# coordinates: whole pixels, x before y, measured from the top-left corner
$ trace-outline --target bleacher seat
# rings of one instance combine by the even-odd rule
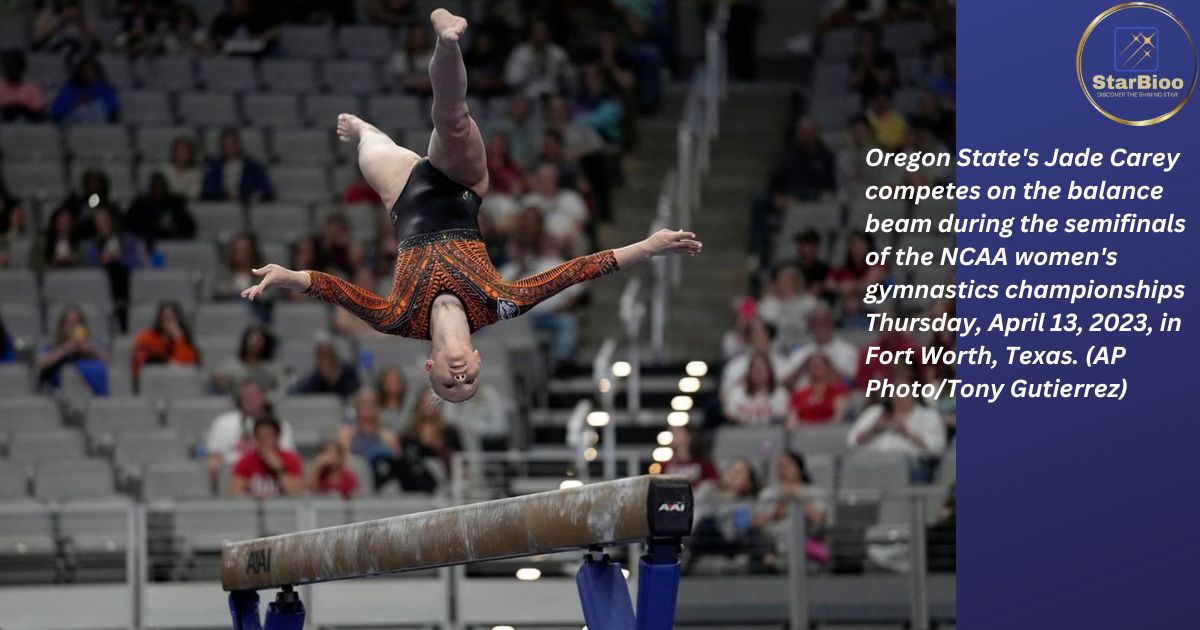
[[[94,439],[98,439],[110,444],[118,434],[130,431],[152,431],[160,426],[158,412],[150,399],[142,397],[119,398],[110,397],[93,399],[87,406],[84,423],[87,433]]]
[[[304,449],[319,446],[322,440],[333,437],[342,422],[343,414],[341,400],[335,395],[323,394],[287,397],[281,400],[275,407],[277,417],[291,425],[294,439],[298,447]]]
[[[919,54],[926,41],[932,34],[933,29],[930,21],[903,21],[891,22],[885,25],[880,42],[881,47],[898,56]]]
[[[59,130],[55,125],[45,124],[7,123],[0,127],[0,153],[8,163],[18,160],[24,162],[58,162],[64,156]],[[13,182],[9,181],[7,185],[12,186]]]
[[[23,20],[13,19],[7,20],[0,20],[0,48],[26,48],[28,45],[27,23]]]
[[[118,435],[114,444],[113,460],[120,470],[128,474],[142,475],[143,467],[154,463],[167,462],[186,461],[188,457],[187,447],[179,433],[172,429],[154,429],[145,431],[126,430]]]
[[[851,70],[849,64],[845,63],[836,62],[832,63],[820,63],[814,66],[812,88],[814,95],[821,96],[835,96],[847,94],[850,88]]]
[[[310,95],[305,98],[304,107],[305,116],[308,124],[320,127],[332,128],[336,123],[337,116],[341,113],[353,113],[361,111],[361,101],[355,96],[339,93]]]
[[[179,398],[169,401],[166,414],[166,422],[167,426],[176,430],[185,441],[190,442],[203,441],[214,418],[218,415],[232,409],[233,405],[230,398],[225,396],[205,396],[189,398]]]
[[[122,121],[128,124],[133,124],[141,126],[161,126],[175,124],[176,120],[172,110],[169,94],[165,91],[154,89],[132,90],[124,91],[120,94]]]
[[[230,336],[232,331],[241,331],[255,322],[252,310],[245,304],[240,302],[203,303],[197,308],[192,327],[193,334],[198,338],[223,335]]]
[[[73,159],[94,162],[127,161],[133,156],[128,132],[125,127],[118,125],[76,125],[66,129],[64,133],[66,147]]]
[[[312,223],[308,209],[301,205],[282,203],[259,204],[249,211],[250,226],[253,231],[259,234],[270,234],[272,238],[288,242],[296,240],[312,232]]]
[[[113,86],[119,89],[126,89],[135,87],[139,80],[134,69],[134,65],[131,61],[129,56],[123,54],[103,53],[97,57],[99,62],[103,68],[105,76]]]
[[[916,87],[906,87],[898,89],[894,94],[893,101],[895,109],[899,112],[905,115],[912,115],[917,113],[919,109],[921,96],[921,89]]]
[[[142,488],[142,497],[149,502],[169,499],[179,500],[208,498],[211,494],[207,469],[203,464],[181,459],[173,462],[157,462],[148,465],[143,473]]]
[[[34,237],[30,236],[22,237],[11,238],[8,243],[10,258],[10,267],[13,269],[29,269],[41,262],[32,260]],[[30,199],[29,204],[32,213],[34,213],[33,207],[37,202]]]
[[[190,366],[168,365],[148,365],[143,367],[140,375],[139,390],[142,395],[158,400],[169,401],[181,398],[197,397],[203,394],[205,387],[203,374],[200,370]]]
[[[32,394],[33,384],[33,378],[28,366],[16,363],[0,364],[0,397],[26,396]]]
[[[850,425],[842,423],[835,424],[811,425],[801,426],[791,431],[789,437],[789,448],[806,455],[824,455],[837,456],[846,453],[849,449],[847,441]]]
[[[740,426],[726,425],[718,428],[713,441],[712,455],[715,461],[723,462],[736,457],[746,457],[752,461],[773,463],[783,449],[784,441],[783,428],[767,426]]]
[[[196,202],[191,205],[191,211],[196,221],[197,227],[197,239],[207,241],[228,241],[232,235],[242,230],[244,226],[242,209],[239,203],[233,202]]]
[[[811,478],[811,484],[828,494],[833,493],[836,485],[836,459],[830,455],[816,454],[818,455],[805,455],[805,464]]]
[[[138,129],[135,135],[135,150],[143,162],[143,171],[151,172],[169,159],[171,147],[174,140],[180,136],[194,138],[194,131],[191,127],[181,126],[148,126]],[[197,164],[201,161],[202,156],[197,154]]]
[[[936,480],[938,484],[948,486],[956,483],[956,448],[951,448],[943,457],[937,471]]]
[[[27,499],[28,495],[28,477],[27,468],[23,462],[4,460],[0,458],[0,502],[4,502]]]
[[[58,546],[54,530],[51,510],[48,506],[29,501],[16,504],[6,504],[0,514],[0,583],[25,585],[34,582],[52,582],[57,574],[57,556]]]
[[[59,515],[59,527],[70,572],[68,579],[75,583],[125,580],[126,574],[126,556],[133,517],[127,500],[111,500],[67,503],[61,509]]]
[[[225,330],[217,333],[197,337],[196,341],[205,367],[210,370],[237,356],[240,343],[241,329],[237,330]]]
[[[415,340],[405,339],[388,336],[380,336],[372,335],[359,340],[360,360],[363,354],[368,354],[371,358],[370,363],[379,368],[386,366],[399,366],[411,375],[417,370],[428,355],[428,351],[424,343]]]
[[[366,102],[367,119],[386,132],[391,132],[398,129],[408,130],[413,129],[423,129],[429,126],[428,113],[422,107],[420,99],[410,96],[388,96],[376,95],[367,97]]]
[[[810,103],[807,113],[822,129],[843,129],[854,115],[861,110],[861,102],[858,94],[843,94],[837,95],[821,96]]]
[[[912,55],[899,58],[897,61],[898,77],[902,85],[923,85],[925,82],[925,62],[922,56],[918,55]]]
[[[839,480],[839,485],[842,490],[879,490],[909,486],[909,463],[905,456],[866,452],[859,452],[843,458]]]
[[[63,169],[60,163],[44,163],[21,161],[25,158],[10,158],[6,157],[3,167],[3,178],[10,193],[24,199],[49,202],[62,199],[69,192],[65,182]]]
[[[852,27],[843,27],[831,30],[825,34],[822,40],[821,55],[821,61],[827,62],[850,61],[856,54],[858,34],[856,29]]]
[[[65,83],[68,73],[65,55],[47,52],[31,52],[26,55],[26,77],[41,85],[49,94],[53,94]]]
[[[245,120],[247,124],[268,128],[276,128],[295,127],[301,125],[303,121],[297,96],[289,93],[266,93],[264,94],[248,94],[243,97],[242,107]]]
[[[31,395],[0,397],[0,433],[31,432],[60,429],[62,425],[60,410],[51,398]]]
[[[305,166],[326,166],[334,162],[335,154],[332,145],[334,134],[332,128],[315,128],[313,129],[276,129],[272,138],[272,153],[276,161],[286,165]]]
[[[305,529],[303,517],[298,512],[306,505],[303,500],[276,497],[270,500],[262,502],[262,512],[263,534],[269,536],[295,532]]]
[[[181,504],[177,505],[174,513],[175,533],[186,550],[192,553],[219,553],[224,544],[259,536],[257,507],[255,502],[242,500],[229,500]]]
[[[178,98],[178,112],[181,120],[189,124],[216,128],[220,128],[237,125],[240,119],[234,95],[223,93],[186,92],[180,94]]]
[[[259,90],[259,83],[253,62],[249,58],[241,57],[214,56],[201,58],[198,65],[198,73],[199,81],[207,90],[221,92],[250,92]]]
[[[98,269],[67,269],[61,270],[47,271],[43,278],[43,291],[47,303],[63,304],[70,303],[88,303],[106,305],[111,301],[107,277],[104,272]],[[88,320],[90,325],[95,326],[98,322]],[[56,323],[58,317],[54,317],[51,321]]]
[[[72,161],[68,176],[68,182],[71,188],[78,191],[81,186],[83,174],[89,170],[97,170],[105,174],[109,181],[110,198],[123,202],[129,202],[138,195],[139,188],[136,184],[132,170],[127,161],[111,161],[93,157],[86,159],[79,159]]]
[[[79,459],[85,452],[83,435],[79,431],[59,428],[33,431],[22,431],[13,433],[9,445],[9,458],[13,461],[35,464],[46,461]]]
[[[34,483],[34,493],[36,497],[47,500],[66,501],[72,500],[109,498],[116,495],[116,487],[112,470],[107,461],[96,459],[85,459],[73,458],[68,460],[57,459],[40,462],[35,466]]]
[[[374,64],[369,61],[351,60],[327,60],[321,65],[323,83],[332,94],[372,94],[380,91],[383,85],[380,81]]]
[[[183,55],[164,55],[156,57],[149,67],[145,81],[146,85],[162,90],[179,91],[192,90],[195,86],[194,59]]]
[[[130,287],[130,304],[135,305],[151,304],[155,305],[164,300],[172,300],[180,303],[185,311],[192,312],[196,299],[196,287],[189,272],[179,269],[145,269],[133,272]]]
[[[318,167],[284,166],[276,166],[271,171],[271,176],[277,197],[280,201],[302,203],[324,203],[330,201],[331,193],[326,170]]]
[[[376,25],[348,25],[338,28],[336,35],[336,39],[340,50],[345,56],[353,59],[380,60],[386,59],[393,51],[392,33],[388,28]]]
[[[0,270],[0,296],[10,299],[14,296],[20,296],[27,297],[28,301],[36,301],[38,290],[36,276],[31,270]]]
[[[303,59],[264,59],[260,65],[260,74],[263,82],[269,92],[284,94],[297,94],[314,93],[318,91],[319,83],[313,62]]]
[[[218,264],[217,250],[211,242],[185,241],[159,241],[156,245],[157,252],[162,255],[166,266],[171,269],[183,270],[195,273],[208,273],[214,270]]]
[[[314,59],[324,59],[336,56],[336,52],[331,29],[325,26],[291,25],[285,25],[280,30],[280,45],[284,53],[290,57]]]
[[[265,161],[269,156],[265,132],[261,127],[242,127],[237,129],[244,150],[247,155],[260,161]],[[221,151],[220,138],[223,127],[214,127],[205,130],[201,138],[201,145],[206,153],[211,156],[219,156]]]
[[[853,229],[862,229],[869,215],[873,215],[877,219],[897,219],[906,217],[908,206],[906,201],[889,201],[858,199],[853,199],[848,203],[847,214],[847,224]]]

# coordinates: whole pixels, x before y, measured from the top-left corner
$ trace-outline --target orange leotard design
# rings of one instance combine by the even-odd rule
[[[537,275],[511,282],[501,277],[494,267],[476,230],[452,229],[414,237],[401,243],[391,292],[387,299],[327,273],[309,271],[312,286],[305,292],[316,298],[345,308],[380,332],[418,339],[430,339],[430,311],[436,297],[446,292],[462,300],[472,333],[482,327],[523,314],[538,304],[570,286],[616,272],[618,267],[613,251],[607,250],[573,259]]]

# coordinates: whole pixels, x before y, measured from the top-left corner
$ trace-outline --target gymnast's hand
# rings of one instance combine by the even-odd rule
[[[697,255],[702,250],[702,243],[696,239],[696,235],[691,232],[679,230],[661,229],[645,240],[650,249],[650,256],[657,256],[675,254]]]
[[[298,291],[303,291],[308,289],[311,283],[310,275],[306,272],[290,270],[277,264],[268,264],[263,267],[251,270],[254,275],[263,278],[258,284],[247,288],[241,292],[241,297],[253,301],[269,288],[276,287]]]

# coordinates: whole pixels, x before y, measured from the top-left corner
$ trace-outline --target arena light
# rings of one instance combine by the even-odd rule
[[[622,568],[621,570],[624,578],[627,580],[631,577],[631,572],[627,569]]]
[[[669,431],[662,431],[657,435],[656,442],[661,446],[670,446],[673,441],[673,434]]]
[[[531,567],[523,567],[525,568],[518,569],[516,573],[516,579],[523,581],[533,581],[538,580],[541,576],[541,572],[539,569]]]
[[[690,377],[684,377],[679,380],[678,388],[681,392],[688,393],[694,393],[700,390],[700,384],[699,378],[688,376]]]
[[[584,457],[586,461],[593,461],[597,459],[598,455],[597,449],[593,447],[588,447],[584,452]]]
[[[613,375],[619,378],[623,378],[629,376],[632,371],[632,367],[630,363],[626,361],[618,361],[612,364],[612,371]]]
[[[656,475],[662,473],[662,465],[656,462],[651,464],[648,468],[648,473],[652,475]]]
[[[565,479],[560,483],[559,488],[560,490],[565,489],[581,487],[583,484],[581,480],[575,479]]]
[[[684,411],[674,411],[668,414],[667,421],[670,426],[679,427],[687,426],[690,421],[690,415]]]
[[[658,447],[653,450],[652,457],[655,462],[663,463],[672,459],[673,455],[673,449],[670,447]]]
[[[605,427],[610,421],[610,417],[607,411],[592,411],[587,414],[586,419],[587,424],[592,427]]]
[[[671,408],[675,411],[685,412],[691,409],[694,403],[693,399],[689,396],[683,395],[672,397],[671,404]]]
[[[699,378],[705,376],[708,372],[708,366],[706,362],[697,360],[688,362],[685,367],[685,370],[688,376]]]
[[[588,444],[593,445],[598,443],[600,439],[599,432],[589,430],[587,433],[587,440]]]
[[[610,391],[612,385],[610,380],[607,378],[601,378],[598,382],[598,388],[601,393],[606,393]]]
[[[96,208],[100,202],[100,198],[98,194],[93,193],[89,197],[87,201],[89,208]]]
[[[512,626],[506,625],[503,625],[499,626],[494,626],[490,629],[492,630],[517,630]]]

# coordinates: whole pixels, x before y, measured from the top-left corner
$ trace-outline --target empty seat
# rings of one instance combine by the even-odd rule
[[[240,204],[233,202],[196,202],[191,205],[191,211],[196,221],[197,227],[197,239],[211,241],[226,241],[235,233],[243,230],[243,214]]]
[[[388,58],[393,52],[392,33],[388,28],[376,25],[347,25],[339,28],[336,34],[338,46],[345,56],[353,59],[382,60]]]
[[[69,172],[69,184],[71,188],[77,191],[81,188],[83,174],[89,170],[97,170],[105,174],[108,179],[111,199],[128,202],[137,196],[139,187],[136,185],[132,170],[127,161],[109,161],[99,158],[77,159],[72,162]]]
[[[318,167],[278,166],[271,169],[271,177],[277,197],[280,201],[302,203],[321,203],[328,202],[332,197],[326,170]]]
[[[866,222],[868,214],[877,219],[889,218],[894,219],[907,217],[908,204],[903,201],[886,201],[859,199],[854,199],[849,203],[847,221],[850,227],[857,229],[862,229]]]
[[[856,43],[858,36],[857,30],[852,27],[842,27],[827,32],[822,39],[821,52],[821,61],[827,62],[850,61],[856,53]]]
[[[28,44],[28,38],[27,25],[25,20],[16,19],[0,20],[0,48],[26,48]]]
[[[237,106],[233,95],[222,93],[185,92],[178,96],[178,110],[181,120],[189,124],[211,127],[222,127],[238,125],[239,121]]]
[[[135,135],[135,145],[136,151],[143,161],[143,170],[156,169],[169,159],[171,146],[176,138],[181,137],[194,138],[194,131],[190,127],[180,126],[153,126],[138,129]],[[196,155],[198,162],[201,156]]]
[[[8,331],[18,348],[32,348],[42,334],[42,327],[40,310],[36,304],[20,303],[12,303],[6,304],[0,303],[0,314]]]
[[[312,224],[308,209],[302,205],[281,203],[259,204],[248,211],[251,229],[259,234],[270,234],[272,238],[290,242],[309,234],[312,230]],[[282,185],[277,181],[277,186]]]
[[[253,63],[250,59],[242,57],[214,56],[202,58],[199,62],[198,69],[199,82],[208,90],[223,92],[244,92],[255,91],[260,87]]]
[[[61,159],[63,152],[58,127],[48,124],[35,124],[7,123],[0,127],[0,152],[8,163],[17,160],[25,162],[56,162]],[[13,182],[7,182],[10,188]]]
[[[842,490],[877,490],[907,486],[909,482],[909,466],[907,458],[900,455],[864,452],[851,455],[843,460],[839,485]]]
[[[305,59],[266,59],[261,62],[260,69],[261,78],[269,92],[292,94],[314,93],[318,91],[319,84],[313,62]]]
[[[298,99],[295,95],[283,93],[267,93],[265,94],[248,94],[243,97],[243,113],[247,123],[263,127],[271,128],[294,127],[302,124],[302,119]]]
[[[68,559],[69,579],[73,582],[112,581],[125,579],[126,555],[134,515],[127,500],[104,502],[93,501],[69,503],[63,506],[59,514],[59,529],[63,539],[65,552]]]
[[[133,64],[127,55],[119,54],[105,53],[98,56],[98,60],[103,68],[105,76],[114,87],[125,89],[134,87],[138,80],[134,70]]]
[[[814,94],[822,96],[836,96],[845,94],[849,91],[851,75],[851,70],[849,65],[845,63],[821,63],[814,67],[812,87]]]
[[[37,463],[48,461],[77,460],[84,455],[84,436],[78,431],[60,428],[56,429],[33,431],[23,431],[12,434],[9,447],[9,458],[14,461]]]
[[[28,496],[28,482],[26,466],[21,462],[0,460],[0,501],[9,501],[23,499]]]
[[[148,501],[172,499],[202,499],[211,496],[211,490],[207,468],[198,462],[183,460],[169,462],[157,462],[147,465],[143,473],[142,486],[142,497]]]
[[[256,502],[241,500],[180,504],[176,506],[174,518],[176,534],[187,550],[194,553],[204,553],[219,552],[224,544],[256,537],[259,533],[257,507]]]
[[[336,123],[338,113],[356,113],[360,111],[362,106],[360,100],[354,95],[340,94],[331,94],[309,95],[305,98],[304,108],[306,120],[311,125],[333,127]]]
[[[194,273],[209,273],[218,267],[218,258],[216,250],[212,242],[173,241],[161,241],[156,244],[157,252],[161,255],[167,268],[187,271]]]
[[[798,427],[792,431],[789,437],[790,448],[806,455],[817,455],[821,454],[835,456],[843,454],[848,451],[847,437],[851,426],[846,424],[829,424],[827,425],[811,425]]]
[[[186,441],[191,442],[204,439],[213,420],[216,416],[232,409],[230,398],[225,396],[206,396],[191,398],[177,398],[170,401],[167,408],[166,417],[167,426],[176,430]]]
[[[331,128],[315,128],[313,129],[278,129],[274,132],[272,140],[272,152],[275,159],[285,165],[306,166],[325,166],[334,162],[336,155],[333,150],[332,143],[334,135]]]
[[[25,396],[32,394],[33,386],[32,374],[26,365],[14,363],[0,365],[0,397]]]
[[[923,58],[919,55],[913,55],[900,58],[897,62],[899,79],[902,84],[911,85],[921,85],[925,83],[925,63]]]
[[[401,129],[423,129],[429,126],[427,113],[422,107],[420,99],[410,96],[377,96],[367,96],[366,105],[367,119],[377,126],[386,131]]]
[[[342,422],[343,416],[341,400],[335,395],[328,394],[287,397],[280,401],[275,407],[277,417],[291,426],[295,442],[299,448],[318,446],[322,440],[333,436]]]
[[[819,98],[810,103],[807,114],[822,128],[828,130],[844,129],[852,117],[856,116],[861,109],[860,97],[856,94],[848,94],[846,95],[832,95]]]
[[[236,330],[226,330],[213,334],[197,337],[197,343],[204,366],[210,370],[220,366],[229,359],[236,358],[240,343],[240,329]]]
[[[43,52],[31,52],[26,55],[26,78],[43,86],[52,96],[56,89],[64,84],[68,73],[66,56],[62,54]]]
[[[118,125],[76,125],[65,129],[65,144],[73,159],[113,161],[128,161],[132,156],[129,135],[125,127]]]
[[[199,338],[214,335],[222,335],[229,336],[235,331],[241,331],[253,324],[255,320],[252,310],[245,304],[241,302],[231,303],[211,303],[201,304],[197,309],[193,322],[192,333]],[[206,363],[212,364],[208,357],[204,357]]]
[[[130,303],[134,305],[149,304],[156,304],[164,300],[172,300],[180,303],[186,311],[191,311],[195,303],[196,288],[191,275],[187,271],[174,269],[137,270],[132,276],[130,290]]]
[[[193,89],[195,85],[194,67],[193,58],[182,55],[163,55],[155,58],[153,62],[149,67],[145,82],[147,86],[152,86],[161,90],[182,91]]]
[[[714,459],[723,461],[737,457],[745,457],[755,461],[774,462],[783,448],[784,440],[783,430],[778,427],[759,427],[726,425],[718,428],[714,441],[712,454]]]
[[[325,26],[285,25],[280,30],[280,42],[282,50],[287,56],[300,58],[317,59],[330,58],[336,56],[331,29]]]
[[[3,179],[10,193],[23,199],[49,202],[54,202],[65,197],[68,189],[65,183],[62,165],[54,162],[46,163],[19,161],[6,157],[3,167]]]
[[[21,296],[32,301],[36,299],[38,292],[36,277],[32,271],[26,270],[0,270],[0,296],[10,299],[16,296]]]
[[[322,78],[325,85],[332,94],[373,94],[382,90],[383,85],[380,81],[374,64],[370,61],[356,60],[327,60],[322,65]]]
[[[34,485],[34,495],[41,499],[65,501],[69,500],[103,498],[115,496],[115,482],[112,470],[107,461],[97,459],[49,460],[35,466]]]
[[[58,407],[51,398],[28,395],[22,396],[0,398],[0,432],[21,432],[50,430],[61,428],[61,415]]]
[[[70,269],[45,272],[43,280],[44,296],[47,302],[59,304],[72,303],[87,303],[107,305],[110,301],[110,294],[107,277],[103,271],[96,269]],[[88,321],[93,327],[100,322]]]
[[[87,406],[85,417],[85,427],[90,436],[110,442],[117,434],[130,431],[152,431],[160,426],[157,410],[149,399],[140,397],[122,398],[110,398],[94,398]]]
[[[124,123],[142,126],[154,125],[158,126],[175,124],[175,120],[168,93],[160,90],[130,90],[121,92],[121,116]]]
[[[311,340],[315,332],[328,330],[330,323],[330,307],[324,304],[312,302],[282,302],[275,305],[273,321],[273,327],[277,335],[283,340]]]
[[[57,546],[50,507],[30,501],[6,506],[4,514],[0,521],[0,582],[23,585],[36,581],[54,581],[57,571]]]
[[[889,23],[885,26],[880,43],[883,48],[898,56],[912,55],[920,53],[922,46],[932,33],[932,23],[925,21],[900,21]]]
[[[128,472],[139,471],[145,466],[152,463],[184,461],[188,459],[187,446],[179,433],[171,429],[157,429],[146,431],[127,431],[118,435],[114,444],[113,459],[120,469]]]
[[[193,367],[173,365],[148,365],[143,367],[140,376],[139,389],[142,395],[157,400],[163,400],[168,401],[181,398],[197,397],[203,394],[205,387],[205,380],[201,371]]]

